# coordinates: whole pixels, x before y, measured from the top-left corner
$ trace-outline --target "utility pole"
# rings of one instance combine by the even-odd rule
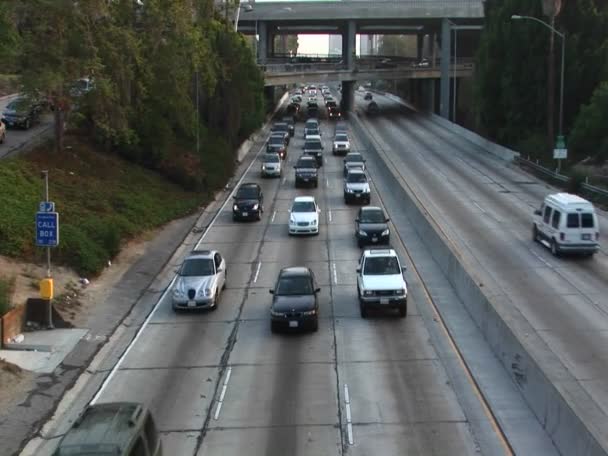
[[[555,34],[551,32],[550,39],[548,61],[548,72],[547,105],[547,139],[549,144],[553,144],[554,138],[555,112],[555,50],[554,52],[555,44]],[[551,28],[554,29],[555,20],[555,16],[551,14],[550,23]]]

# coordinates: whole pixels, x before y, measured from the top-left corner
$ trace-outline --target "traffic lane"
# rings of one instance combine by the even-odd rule
[[[286,234],[286,227],[279,224],[271,225],[261,248],[259,276],[254,288],[250,288],[240,321],[239,334],[229,360],[231,370],[230,381],[218,419],[212,422],[203,442],[202,452],[232,454],[246,447],[248,453],[273,455],[294,454],[339,454],[341,438],[338,416],[337,384],[334,351],[327,348],[333,345],[333,332],[328,284],[329,276],[326,242],[319,239],[327,229],[323,222],[320,226],[321,235],[309,238],[291,237]],[[319,296],[320,314],[319,330],[315,333],[298,332],[273,334],[270,330],[269,308],[272,297],[267,290],[275,284],[281,267],[302,265],[311,267],[322,289]],[[293,198],[285,189],[277,195],[276,206]],[[304,261],[302,257],[314,257],[317,252],[318,261]],[[322,199],[322,189],[317,189],[317,198]],[[271,249],[264,249],[268,243],[273,245]],[[264,257],[266,251],[272,261]],[[278,248],[280,256],[275,255]]]
[[[537,330],[539,335],[578,380],[593,382],[594,387],[587,390],[604,410],[608,410],[608,398],[597,394],[598,388],[607,388],[608,363],[601,358],[603,325],[606,320],[603,310],[598,309],[594,301],[573,287],[569,287],[567,292],[561,294],[557,284],[567,279],[563,276],[555,276],[555,271],[544,264],[540,256],[532,254],[528,245],[513,238],[508,230],[490,230],[482,228],[486,221],[473,213],[465,196],[443,186],[440,177],[434,176],[424,167],[430,165],[417,159],[417,154],[402,152],[403,135],[393,136],[392,129],[386,129],[382,136],[387,145],[385,149],[410,185],[414,185],[418,196],[423,199],[428,210],[437,218],[438,212],[447,221],[443,227],[452,226],[451,233],[461,233],[456,238],[466,235],[470,239],[470,243],[457,242],[462,255],[466,254],[480,263],[476,272],[481,276],[484,289],[506,294],[517,310],[522,313]],[[583,299],[576,299],[577,305],[573,305],[572,293],[579,295]],[[588,355],[581,358],[581,345]],[[581,325],[588,329],[583,333],[577,330]],[[589,356],[593,357],[593,363],[588,364]],[[504,312],[511,312],[510,308],[505,308]],[[601,325],[598,329],[598,318]]]
[[[528,178],[521,172],[508,169],[499,160],[494,160],[493,167],[491,162],[480,160],[479,164],[472,163],[465,155],[466,149],[450,141],[449,137],[427,128],[428,124],[420,121],[421,117],[417,115],[389,119],[395,128],[426,149],[425,160],[440,167],[461,192],[465,191],[469,196],[474,195],[474,203],[482,213],[482,217],[490,217],[504,225],[508,223],[514,235],[532,249],[535,245],[530,242],[530,233],[533,217],[533,211],[539,207],[545,195],[551,192],[546,186]],[[577,280],[581,280],[583,275],[589,276],[589,280],[598,280],[608,284],[608,256],[601,250],[593,259],[577,258],[563,262]],[[546,259],[551,257],[548,248],[539,253]]]
[[[349,391],[355,446],[348,449],[355,454],[367,454],[371,447],[368,442],[375,442],[374,451],[389,454],[402,455],[404,448],[416,449],[421,454],[431,454],[432,450],[440,454],[469,454],[475,450],[475,439],[468,430],[468,424],[439,358],[430,341],[430,335],[413,299],[412,288],[421,286],[418,280],[407,280],[410,290],[408,317],[404,319],[397,317],[394,312],[377,312],[369,319],[360,318],[356,282],[357,259],[361,251],[355,242],[353,224],[359,206],[347,207],[337,199],[343,194],[340,188],[327,190],[335,197],[332,212],[338,215],[330,225],[330,257],[336,278],[332,285],[332,301],[336,317],[335,325],[339,378]],[[385,427],[397,425],[405,432],[396,436],[394,446],[384,441]],[[428,437],[441,427],[451,437],[429,444]],[[396,249],[403,264],[412,267],[399,241],[393,238],[392,246]],[[371,178],[373,204],[382,206]],[[332,249],[334,234],[340,245],[336,250]],[[339,165],[334,167],[339,170],[340,158],[334,157],[329,160]],[[333,258],[332,253],[340,251],[342,259]],[[333,179],[339,181],[343,177],[337,171]]]

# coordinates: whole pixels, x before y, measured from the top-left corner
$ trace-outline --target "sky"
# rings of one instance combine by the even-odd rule
[[[329,45],[329,35],[318,35],[300,34],[298,37],[298,54],[327,54]],[[357,34],[356,41],[356,45],[358,51],[359,48],[359,37]]]

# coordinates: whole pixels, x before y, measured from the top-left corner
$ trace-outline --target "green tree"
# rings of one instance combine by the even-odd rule
[[[9,1],[0,2],[0,59],[3,63],[4,68],[12,66],[19,50],[19,37],[16,31],[14,12],[15,2]]]
[[[570,137],[569,146],[572,155],[577,159],[583,159],[587,157],[592,157],[595,162],[601,164],[608,161],[608,132],[606,129],[606,120],[608,117],[608,81],[601,84],[594,92],[589,104],[584,105],[581,109],[573,126]]]

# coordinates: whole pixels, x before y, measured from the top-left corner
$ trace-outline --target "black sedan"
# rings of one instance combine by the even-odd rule
[[[313,272],[308,267],[289,267],[281,269],[275,287],[269,291],[273,296],[271,308],[271,331],[275,332],[280,329],[298,329],[307,328],[313,331],[318,331],[318,316],[319,308],[317,296],[320,290],[317,286]]]
[[[233,220],[245,220],[249,219],[260,220],[263,212],[263,194],[260,186],[255,183],[244,183],[239,188],[233,197],[234,201],[233,206]]]
[[[368,206],[361,208],[355,221],[355,235],[359,247],[369,244],[390,244],[390,230],[388,226],[389,220],[380,207]]]
[[[42,105],[39,103],[24,97],[18,97],[9,102],[2,113],[2,120],[7,127],[17,127],[27,129],[29,129],[38,119],[42,110]]]

